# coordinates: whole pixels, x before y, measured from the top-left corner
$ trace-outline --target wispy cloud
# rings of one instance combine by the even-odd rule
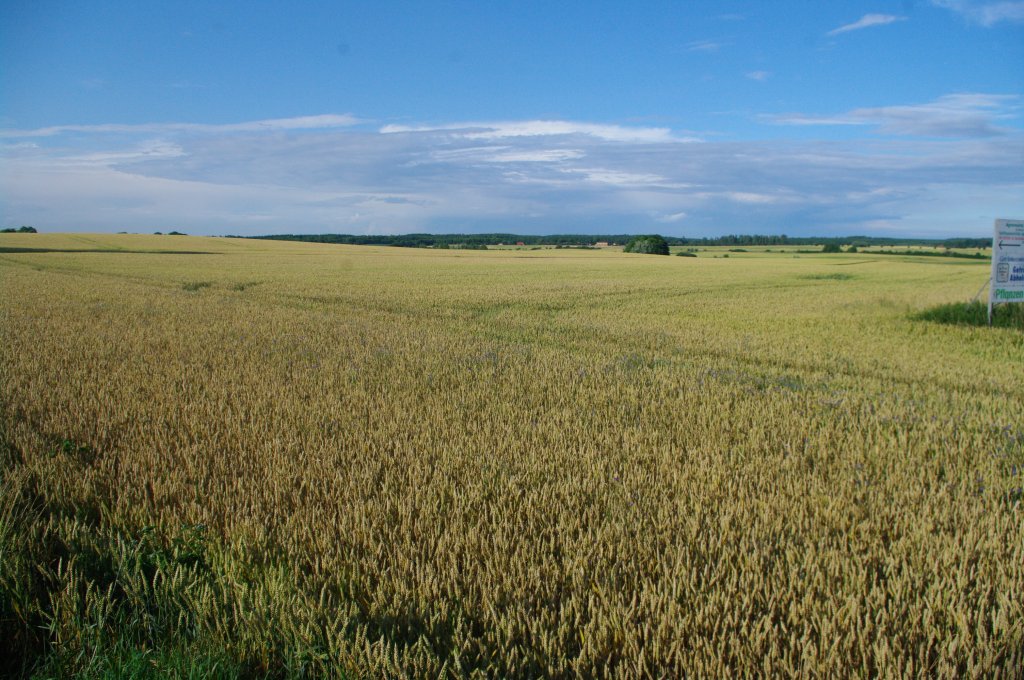
[[[147,126],[64,126],[65,131],[0,145],[0,222],[56,229],[182,229],[195,233],[482,231],[505,230],[529,232],[659,230],[696,235],[736,231],[785,231],[791,234],[914,230],[936,234],[984,232],[991,224],[977,219],[984,210],[1014,214],[1024,210],[1024,136],[1011,120],[999,138],[973,134],[943,138],[871,137],[842,142],[799,138],[770,141],[709,141],[685,145],[671,129],[565,121],[507,121],[376,128],[364,126],[310,127],[167,125],[157,135]],[[990,119],[1012,109],[1018,101],[991,95],[950,95],[924,108],[987,111]],[[919,107],[890,107],[850,111],[841,121],[860,125],[899,126],[904,108],[920,115]],[[840,118],[804,118],[790,123],[824,124]],[[947,115],[940,127],[953,125]]]
[[[796,198],[789,192],[762,193],[743,191],[726,191],[715,194],[709,194],[712,196],[719,196],[740,204],[770,204],[783,202],[787,200],[786,194],[790,194],[789,199]]]
[[[585,155],[583,151],[574,149],[542,149],[538,150],[501,151],[485,159],[491,162],[511,163],[520,162],[542,162],[547,163],[567,161],[581,158]]]
[[[761,82],[765,81],[770,78],[772,74],[768,71],[760,70],[756,70],[754,71],[748,72],[744,75],[749,79]]]
[[[387,134],[444,132],[467,139],[502,139],[506,138],[581,135],[614,142],[646,142],[655,143],[675,141],[699,141],[692,137],[675,138],[669,128],[657,127],[639,127],[554,120],[529,120],[527,121],[473,122],[438,125],[413,126],[399,125],[386,125],[379,129],[381,133]]]
[[[1005,0],[996,2],[975,0],[931,0],[931,4],[956,12],[972,22],[987,27],[1003,22],[1014,23],[1024,23],[1024,2],[1016,0]]]
[[[852,23],[841,26],[828,32],[827,35],[832,36],[876,26],[881,26],[904,20],[907,17],[893,15],[881,14],[866,14],[858,20]]]
[[[146,140],[136,146],[120,150],[100,151],[78,154],[72,154],[55,159],[57,163],[69,166],[86,166],[103,167],[174,158],[179,158],[186,155],[182,147],[175,143],[162,140]]]
[[[67,133],[146,133],[151,134],[174,133],[215,133],[252,132],[282,130],[287,131],[323,129],[354,126],[362,121],[349,114],[323,114],[319,115],[272,119],[224,124],[171,123],[124,124],[78,125],[63,125],[24,130],[14,129],[0,129],[0,137],[17,138],[46,137]]]
[[[578,174],[587,182],[624,187],[643,187],[654,188],[663,187],[670,183],[666,177],[657,174],[625,171],[620,169],[596,168],[573,168],[562,172]]]
[[[656,216],[655,220],[660,223],[666,224],[679,223],[687,217],[687,212],[680,211],[675,213],[660,215]]]
[[[875,126],[879,132],[887,134],[941,137],[984,137],[1005,134],[1009,129],[997,123],[1019,117],[1021,97],[1016,95],[974,94],[948,94],[930,103],[855,109],[843,114],[832,116],[819,116],[800,114],[793,114],[768,117],[772,122],[791,125],[852,125]]]
[[[688,43],[686,46],[687,51],[692,52],[717,52],[725,45],[722,42],[713,40],[698,40]]]

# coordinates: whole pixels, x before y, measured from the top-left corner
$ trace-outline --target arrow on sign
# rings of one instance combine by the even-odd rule
[[[1004,241],[1001,240],[999,243],[999,248],[1001,249],[1005,247],[1020,247],[1022,243],[1008,243]]]

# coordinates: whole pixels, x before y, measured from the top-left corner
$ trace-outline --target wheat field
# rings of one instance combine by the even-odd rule
[[[0,416],[3,438],[0,582],[9,671],[55,677],[100,675],[105,663],[208,663],[225,677],[1019,677],[1024,667],[1024,333],[1014,329],[950,326],[913,319],[914,311],[972,296],[988,276],[988,262],[857,254],[733,253],[730,258],[633,256],[612,250],[436,251],[170,236],[5,234],[0,237]]]

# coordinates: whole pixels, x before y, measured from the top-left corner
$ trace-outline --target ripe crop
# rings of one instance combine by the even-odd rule
[[[1,535],[4,635],[23,658],[34,648],[56,674],[80,672],[103,659],[208,659],[239,672],[321,676],[648,677],[763,675],[1011,675],[1024,667],[1024,335],[1013,329],[948,326],[912,318],[926,307],[970,297],[989,273],[987,261],[850,254],[735,253],[731,258],[654,258],[609,251],[437,251],[177,237],[4,235],[0,259],[0,415],[4,436]]]

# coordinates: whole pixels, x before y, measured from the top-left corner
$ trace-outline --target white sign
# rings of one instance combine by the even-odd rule
[[[1024,302],[1024,220],[996,219],[992,250],[992,269],[989,302],[989,322],[991,323],[993,305],[1002,303]]]

